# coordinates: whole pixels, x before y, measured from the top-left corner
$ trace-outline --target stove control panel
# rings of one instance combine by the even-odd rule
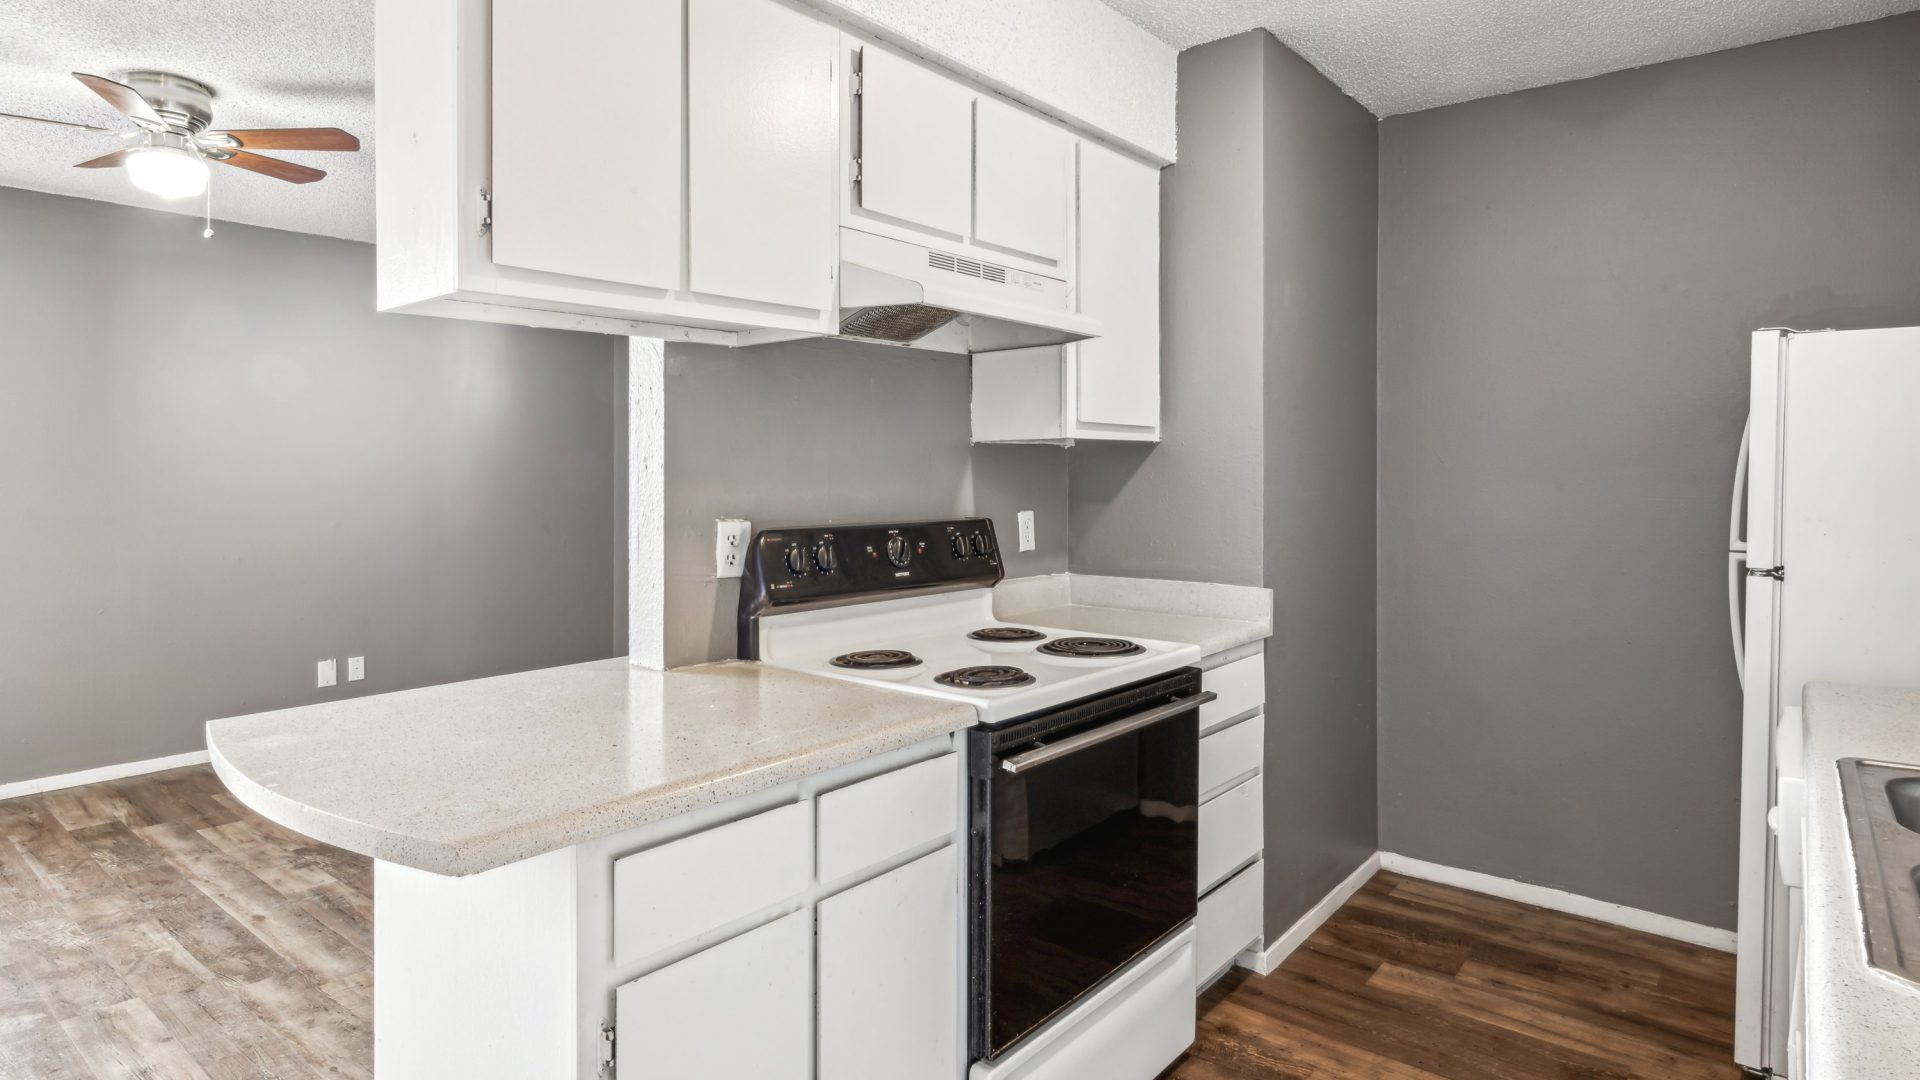
[[[914,590],[939,591],[969,587],[990,587],[1004,576],[991,519],[972,518],[914,523],[806,526],[763,530],[753,537],[744,566],[740,604],[743,649],[750,638],[749,621],[772,609],[832,606]]]

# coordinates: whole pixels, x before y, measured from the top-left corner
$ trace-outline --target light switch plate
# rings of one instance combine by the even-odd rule
[[[1017,513],[1018,531],[1018,551],[1023,552],[1032,551],[1036,548],[1035,531],[1035,516],[1033,510],[1022,510]]]
[[[317,663],[316,672],[316,687],[325,688],[335,686],[337,682],[337,667],[335,658],[328,658]]]
[[[716,578],[736,578],[742,576],[746,551],[751,539],[751,523],[744,519],[721,518],[716,520]]]

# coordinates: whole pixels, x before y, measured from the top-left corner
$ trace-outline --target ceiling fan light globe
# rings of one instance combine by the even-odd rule
[[[186,150],[172,147],[147,147],[129,154],[125,166],[130,182],[141,190],[164,199],[181,199],[203,194],[208,186],[209,169],[205,161],[196,154]]]

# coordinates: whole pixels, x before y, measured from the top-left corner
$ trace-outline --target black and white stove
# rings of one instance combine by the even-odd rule
[[[995,619],[991,594],[1003,570],[990,520],[968,519],[904,524],[801,527],[760,532],[747,555],[739,616],[740,657],[823,676],[971,704],[980,719],[968,736],[970,868],[970,1048],[974,1080],[1016,1071],[1023,1046],[1034,1052],[1100,1004],[1100,990],[1137,978],[1190,938],[1196,907],[1199,707],[1213,695],[1201,691],[1197,646],[1166,641],[1117,638]],[[1130,1080],[1132,1064],[1115,1064],[1101,1075]],[[1182,993],[1191,1009],[1191,977]]]
[[[755,539],[744,569],[740,615],[740,656],[777,666],[973,704],[982,724],[995,725],[1073,702],[1196,663],[1201,651],[1193,645],[1145,639],[1108,638],[1065,629],[1003,622],[993,615],[992,588],[1002,577],[1001,561],[990,520],[968,520],[906,524],[806,527],[763,531]]]

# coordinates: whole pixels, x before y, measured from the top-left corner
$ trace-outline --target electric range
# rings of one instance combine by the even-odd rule
[[[995,1065],[1047,1027],[1092,1009],[1097,990],[1143,971],[1151,954],[1187,931],[1195,915],[1198,835],[1198,712],[1212,694],[1201,691],[1197,645],[1137,638],[1121,639],[994,618],[991,590],[1004,574],[992,523],[984,518],[897,524],[817,526],[765,530],[756,535],[745,560],[739,614],[740,657],[822,676],[970,704],[979,717],[968,737],[970,869],[970,1050],[976,1076],[993,1076]]]

